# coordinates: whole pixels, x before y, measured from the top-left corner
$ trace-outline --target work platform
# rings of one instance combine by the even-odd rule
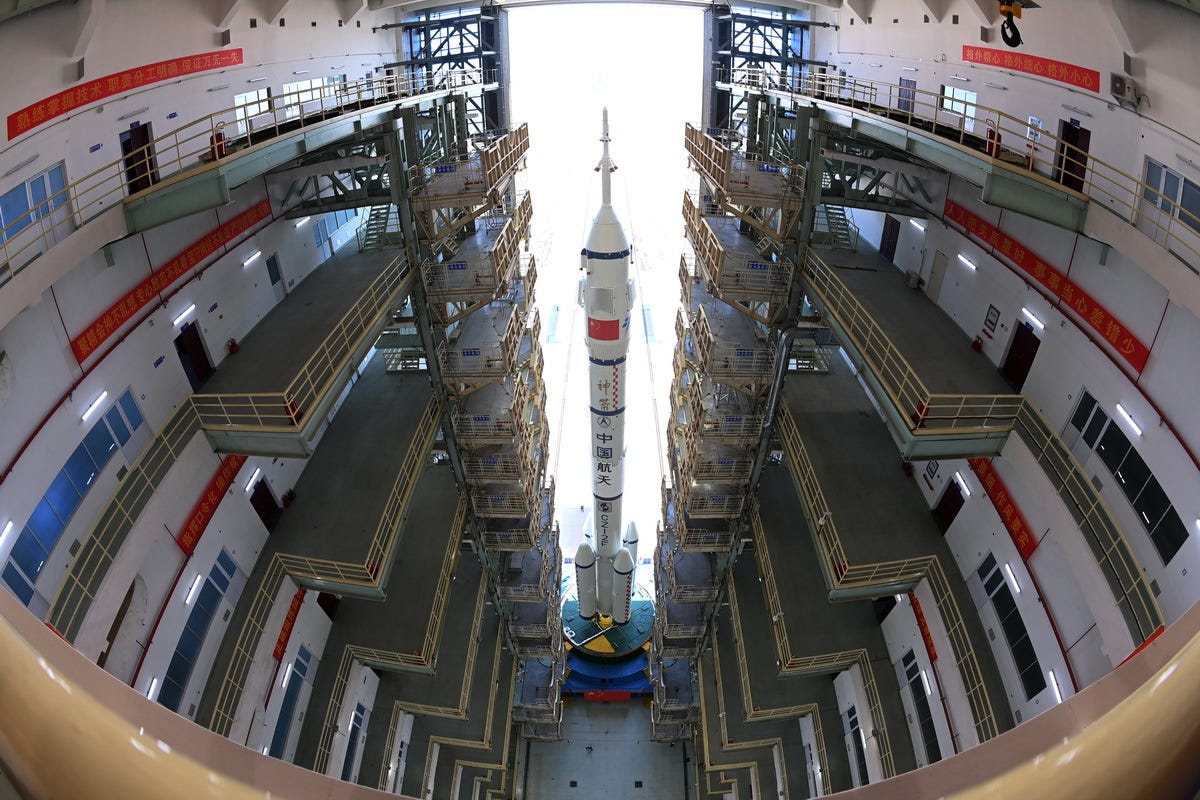
[[[531,302],[536,276],[536,266],[532,256],[522,257],[519,243],[527,237],[533,207],[529,195],[525,193],[514,202],[490,208],[484,212],[481,225],[476,225],[473,231],[462,234],[461,240],[453,239],[437,257],[432,256],[422,263],[421,270],[427,296],[440,324],[448,325],[460,319],[480,306],[507,295],[519,278],[525,289],[527,304]]]
[[[297,286],[248,335],[192,399],[204,431],[215,451],[296,457],[308,457],[328,413],[394,311],[404,304],[413,280],[406,261],[394,251],[359,252],[345,246]]]
[[[539,658],[531,658],[518,662],[513,695],[513,721],[520,724],[521,738],[544,741],[558,741],[562,736],[562,707],[561,694],[563,675],[562,660]]]
[[[715,213],[711,206],[700,204],[689,194],[684,194],[683,207],[686,234],[695,254],[681,256],[680,274],[686,304],[691,304],[691,285],[698,284],[710,295],[731,305],[756,320],[766,324],[774,323],[785,308],[795,277],[795,269],[791,261],[773,256],[774,243],[758,231],[754,240],[739,232],[746,224],[738,217]]]
[[[408,178],[412,193],[411,203],[427,239],[432,242],[440,242],[469,226],[489,209],[506,205],[505,195],[510,193],[512,178],[523,165],[529,144],[528,125],[523,124],[507,131],[486,145],[485,149],[464,155],[455,154],[426,163],[410,166]]]
[[[716,620],[713,646],[696,663],[701,702],[700,743],[697,748],[710,793],[736,792],[736,797],[808,796],[805,749],[799,718],[812,717],[814,730],[825,732],[813,744],[813,758],[821,765],[820,772],[827,780],[822,792],[850,787],[846,750],[841,744],[842,724],[832,681],[827,676],[790,678],[784,685],[790,697],[799,699],[785,708],[754,707],[754,699],[746,696],[743,688],[748,672],[739,672],[733,623],[724,615]],[[773,658],[761,667],[770,670]]]
[[[356,383],[324,437],[322,450],[312,458],[295,486],[296,498],[267,540],[231,620],[200,704],[197,720],[224,734],[232,724],[258,643],[266,633],[263,626],[287,577],[302,586],[343,595],[380,599],[386,595],[386,584],[403,537],[402,530],[414,496],[441,497],[443,507],[438,513],[449,515],[455,506],[452,481],[424,469],[436,429],[436,405],[430,395],[427,377],[417,374],[387,374],[380,357],[376,355]],[[383,480],[361,481],[361,473],[344,469],[349,459]],[[423,408],[423,414],[395,414],[395,408]],[[380,441],[396,443],[394,447],[380,447]],[[417,494],[418,482],[426,495]]]
[[[652,692],[651,715],[651,738],[656,741],[671,742],[691,739],[694,725],[700,721],[700,697],[693,659],[687,658],[662,658],[652,649],[650,661]]]
[[[768,96],[789,107],[797,101],[818,106],[823,120],[886,145],[959,176],[982,188],[981,199],[989,204],[1009,209],[1082,233],[1090,205],[1088,197],[1060,182],[1063,169],[1052,160],[1057,142],[1051,131],[1039,131],[1042,151],[1051,155],[1051,161],[1025,148],[1029,122],[974,103],[966,116],[967,104],[947,103],[944,94],[852,77],[808,74],[792,80],[762,69],[742,68],[720,78],[716,87],[736,93]],[[1090,178],[1110,201],[1126,192],[1123,179],[1107,164],[1102,175]],[[1087,171],[1086,155],[1080,164],[1067,163],[1068,178]],[[1022,150],[1012,150],[1000,143],[1002,139],[1023,144]]]

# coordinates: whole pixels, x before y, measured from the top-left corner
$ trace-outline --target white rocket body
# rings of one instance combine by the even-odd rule
[[[628,622],[635,558],[621,543],[626,385],[625,381],[631,312],[634,299],[633,283],[629,275],[630,245],[611,203],[611,172],[615,169],[609,157],[607,109],[603,114],[603,153],[597,169],[602,177],[602,200],[581,254],[582,278],[578,297],[586,312],[585,342],[589,356],[590,405],[589,455],[592,475],[593,507],[592,542],[594,553],[595,608],[603,615],[614,615],[614,610],[624,608],[624,618],[615,617],[615,622]],[[628,563],[628,575],[618,575],[615,562],[621,552]],[[618,588],[626,599],[615,600]],[[580,595],[581,614],[587,606]],[[577,578],[580,593],[586,589]],[[636,549],[636,528],[632,531]]]

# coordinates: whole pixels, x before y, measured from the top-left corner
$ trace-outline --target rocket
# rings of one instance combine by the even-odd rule
[[[588,352],[590,388],[588,457],[591,467],[593,506],[590,530],[576,552],[575,563],[580,615],[587,618],[600,614],[618,624],[629,622],[638,538],[636,526],[631,522],[622,537],[622,510],[626,384],[626,364],[634,289],[629,273],[630,245],[611,203],[611,173],[616,169],[610,158],[607,108],[602,115],[602,157],[596,169],[601,175],[602,201],[581,254],[581,277],[578,300],[586,315],[585,344]]]

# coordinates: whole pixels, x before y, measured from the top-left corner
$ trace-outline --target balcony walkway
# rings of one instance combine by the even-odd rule
[[[870,247],[862,246],[859,253],[813,249],[831,267],[897,347],[931,391],[936,393],[993,395],[1014,393],[989,360],[970,348],[971,338],[923,292],[907,287],[904,274]],[[947,264],[947,270],[954,270],[954,264]]]

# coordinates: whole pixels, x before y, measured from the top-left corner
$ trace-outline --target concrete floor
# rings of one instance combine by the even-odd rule
[[[694,795],[686,784],[688,769],[683,758],[692,755],[690,746],[650,742],[650,710],[644,702],[598,703],[575,700],[565,702],[563,742],[531,742],[525,752],[524,800],[612,800],[619,798],[680,798]]]
[[[351,240],[289,292],[287,296],[255,326],[240,344],[238,355],[226,359],[200,389],[205,394],[266,392],[280,391],[288,385],[341,318],[385,267],[397,256],[399,250],[389,249],[359,253]]]
[[[902,273],[866,244],[860,244],[860,253],[816,249],[817,254],[831,267],[892,340],[933,393],[1011,394],[1012,390],[985,356],[970,349],[971,339],[939,308],[922,292],[909,288]]]

